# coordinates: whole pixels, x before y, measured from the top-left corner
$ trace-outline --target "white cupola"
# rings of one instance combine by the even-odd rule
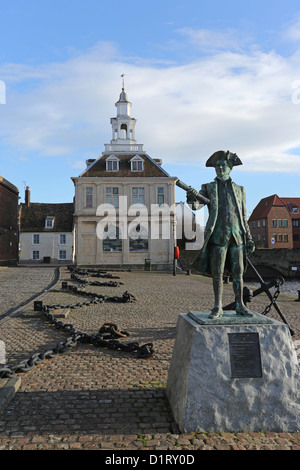
[[[136,119],[132,118],[130,114],[131,110],[131,105],[126,94],[124,84],[124,77],[123,80],[123,86],[118,100],[115,104],[117,111],[117,116],[110,119],[110,121],[112,128],[112,139],[109,144],[105,144],[105,153],[128,152],[134,152],[139,151],[143,152],[143,145],[137,145],[135,138],[135,131]]]
[[[115,103],[115,105],[117,108],[117,117],[130,117],[130,112],[131,104],[128,100],[127,98],[127,94],[125,92],[124,88],[122,88],[122,91],[119,98],[119,101]]]

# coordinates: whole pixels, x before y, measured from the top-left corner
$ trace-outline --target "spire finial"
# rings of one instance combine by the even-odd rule
[[[125,88],[125,85],[124,80],[125,74],[123,74],[121,75],[122,79],[122,89],[124,92]]]

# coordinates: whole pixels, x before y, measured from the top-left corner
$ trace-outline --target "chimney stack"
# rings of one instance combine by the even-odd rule
[[[28,207],[29,207],[30,203],[30,193],[29,186],[27,186],[25,192],[25,206]]]

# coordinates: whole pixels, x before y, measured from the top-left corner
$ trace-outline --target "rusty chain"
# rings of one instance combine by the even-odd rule
[[[280,287],[282,284],[282,283],[279,279],[278,281],[275,285],[276,289],[272,297],[270,304],[266,307],[262,313],[262,315],[267,315],[276,301],[280,294]]]
[[[39,353],[33,354],[28,360],[24,360],[14,366],[0,368],[0,378],[9,378],[15,376],[15,374],[29,371],[36,365],[41,363],[46,359],[55,357],[59,354],[64,353],[68,348],[77,346],[78,343],[91,344],[96,347],[104,347],[110,349],[117,350],[117,349],[128,352],[136,352],[138,358],[147,358],[154,355],[153,343],[147,343],[141,346],[136,342],[124,343],[115,338],[122,338],[126,337],[130,334],[119,330],[117,325],[113,323],[106,323],[102,326],[97,334],[89,334],[76,330],[72,324],[65,324],[53,315],[48,307],[43,307],[42,312],[48,322],[54,325],[56,329],[60,329],[72,334],[64,342],[60,342],[52,349]]]
[[[115,276],[102,270],[97,270],[81,269],[77,268],[69,267],[70,272],[72,273],[76,273],[82,276],[87,277],[110,278],[108,279],[119,279],[119,276]]]
[[[109,281],[105,282],[95,281],[88,281],[79,276],[75,274],[73,274],[72,273],[71,278],[76,281],[83,286],[86,285],[98,286],[117,287],[121,285],[123,285],[123,283],[118,281]]]
[[[41,352],[37,352],[30,356],[28,360],[23,360],[16,365],[9,367],[4,367],[0,368],[0,378],[9,378],[13,377],[18,373],[23,373],[33,369],[34,366],[41,363],[46,359],[52,358],[67,351],[69,348],[77,346],[80,343],[91,344],[96,347],[103,347],[114,350],[121,350],[127,352],[135,352],[138,358],[148,358],[154,355],[153,343],[147,343],[140,346],[138,342],[129,342],[125,343],[118,340],[129,336],[129,333],[125,331],[120,331],[118,327],[115,323],[107,322],[102,326],[96,334],[89,334],[76,330],[73,324],[68,323],[64,323],[56,318],[50,311],[60,308],[75,308],[107,301],[120,303],[135,302],[136,300],[134,296],[126,291],[121,297],[115,296],[111,297],[83,291],[74,286],[68,286],[68,289],[79,295],[88,296],[92,297],[92,300],[69,305],[50,305],[41,307],[41,312],[47,321],[56,328],[68,333],[71,335],[64,342],[58,342],[54,348]]]

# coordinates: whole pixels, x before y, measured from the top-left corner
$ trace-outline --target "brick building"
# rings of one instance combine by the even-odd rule
[[[294,248],[300,248],[300,198],[281,198],[284,203],[285,203],[290,215],[292,224],[293,247]]]
[[[18,188],[4,178],[0,176],[0,265],[6,265],[17,264],[18,258],[18,204],[19,192]]]
[[[281,198],[276,194],[262,199],[254,209],[249,219],[249,226],[257,248],[285,248],[287,249],[300,248],[300,198]]]

